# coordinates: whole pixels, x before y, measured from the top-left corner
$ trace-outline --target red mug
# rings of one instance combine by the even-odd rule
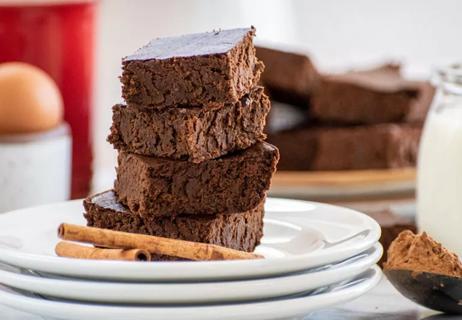
[[[15,61],[26,62],[37,66],[46,71],[57,83],[63,96],[64,106],[64,120],[70,125],[73,139],[72,174],[72,183],[71,194],[72,198],[83,197],[88,194],[91,182],[92,168],[91,120],[93,77],[94,34],[96,1],[71,1],[67,0],[43,1],[9,1],[0,1],[0,62]]]

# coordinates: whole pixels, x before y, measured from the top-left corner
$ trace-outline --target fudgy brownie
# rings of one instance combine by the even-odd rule
[[[197,163],[216,158],[237,150],[246,149],[257,142],[265,139],[264,129],[267,115],[270,109],[270,101],[264,93],[262,87],[256,87],[248,94],[244,96],[236,103],[226,103],[222,107],[214,109],[197,107],[187,108],[174,108],[146,111],[121,105],[113,106],[113,123],[108,140],[118,149],[144,155],[186,160]]]
[[[320,78],[319,74],[309,58],[305,55],[268,48],[260,47],[256,47],[257,56],[265,65],[265,72],[262,73],[261,80],[267,91],[272,99],[282,102],[301,106],[308,107],[311,93],[319,83]]]
[[[332,128],[334,127],[319,127],[301,128],[269,135],[268,141],[275,144],[279,149],[281,154],[281,159],[278,165],[278,170],[350,170],[392,168],[415,166],[421,132],[421,125],[401,124],[381,124],[376,125]]]
[[[119,231],[152,235],[177,239],[214,244],[245,251],[252,252],[260,242],[263,232],[264,200],[248,211],[233,214],[201,215],[180,215],[168,217],[150,216],[142,216],[132,213],[124,206],[118,202],[113,191],[109,190],[105,192],[95,195],[84,200],[85,216],[88,226],[103,228]]]
[[[256,30],[252,27],[172,37],[155,39],[132,55],[123,59],[122,88],[122,94],[128,105],[144,108],[159,108],[198,105],[214,107],[216,103],[220,104],[238,102],[241,97],[249,92],[259,80],[264,67],[262,63],[256,58],[253,38]]]
[[[247,149],[219,158],[197,164],[185,161],[162,158],[148,157],[120,151],[118,159],[117,178],[115,182],[115,190],[119,200],[133,212],[144,216],[151,215],[211,214],[244,212],[257,206],[263,200],[270,185],[271,178],[276,169],[279,154],[277,148],[265,142],[260,142]]]
[[[311,113],[314,118],[323,123],[338,124],[374,124],[390,122],[423,122],[432,100],[434,93],[434,87],[428,82],[405,80],[400,73],[400,67],[395,65],[386,65],[379,68],[363,71],[359,71],[338,75],[327,75],[322,78],[321,83],[313,95]]]

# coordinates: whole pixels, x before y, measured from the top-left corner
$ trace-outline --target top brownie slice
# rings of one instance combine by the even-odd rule
[[[122,94],[128,105],[143,108],[161,108],[189,105],[196,106],[201,105],[214,107],[216,103],[220,104],[236,102],[252,88],[259,80],[263,65],[256,57],[253,39],[256,30],[252,27],[164,38],[156,39],[123,60],[122,87]]]
[[[403,78],[400,72],[400,67],[395,65],[386,65],[379,68],[361,71],[356,71],[338,75],[325,75],[312,98],[312,116],[322,123],[347,125],[364,124],[375,124],[393,122],[423,122],[432,100],[434,92],[434,88],[430,83],[422,81],[412,81]]]

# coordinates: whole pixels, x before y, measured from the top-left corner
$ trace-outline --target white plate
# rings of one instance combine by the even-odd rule
[[[334,265],[304,272],[292,274],[285,276],[252,280],[217,282],[189,283],[123,283],[90,281],[66,279],[44,278],[38,276],[17,273],[5,266],[4,270],[0,270],[0,283],[7,286],[47,296],[65,299],[106,303],[147,304],[151,303],[174,304],[185,304],[215,302],[247,301],[292,295],[350,279],[365,271],[377,262],[382,254],[382,246],[378,244],[372,248],[359,255]]]
[[[249,319],[254,320],[263,319],[267,320],[274,319],[282,319],[304,315],[315,310],[342,303],[356,298],[364,294],[377,285],[381,278],[381,269],[375,266],[351,282],[334,286],[328,290],[322,289],[294,296],[257,302],[238,303],[218,305],[176,306],[157,305],[149,306],[129,306],[94,304],[49,300],[14,291],[0,287],[0,303],[15,309],[40,315],[46,317],[74,320],[91,319],[136,320],[168,319],[172,320],[179,319],[197,320],[220,319],[224,320],[237,319],[242,320]]]
[[[142,262],[79,260],[55,257],[54,248],[58,240],[56,229],[63,222],[85,225],[81,200],[74,201],[14,211],[0,216],[0,262],[46,273],[85,278],[119,280],[162,281],[209,280],[238,279],[263,277],[299,271],[346,259],[366,250],[375,244],[380,236],[380,227],[372,218],[353,210],[319,203],[292,200],[268,198],[265,207],[265,217],[264,237],[257,251],[265,256],[265,259],[257,260],[193,262],[158,262],[154,264]],[[324,241],[337,242],[360,233],[356,237],[335,246],[326,246]]]

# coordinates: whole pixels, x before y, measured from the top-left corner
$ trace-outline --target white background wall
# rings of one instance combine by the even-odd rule
[[[462,0],[270,0],[103,0],[100,4],[100,17],[98,28],[95,110],[94,118],[95,160],[96,172],[105,176],[95,188],[101,188],[111,182],[105,169],[114,167],[115,153],[105,139],[111,122],[111,106],[120,100],[120,86],[119,79],[121,58],[155,37],[223,28],[254,25],[257,29],[257,40],[294,46],[309,53],[320,69],[324,71],[336,71],[352,67],[378,63],[385,60],[397,60],[405,63],[407,73],[412,75],[427,76],[434,66],[462,60]]]

